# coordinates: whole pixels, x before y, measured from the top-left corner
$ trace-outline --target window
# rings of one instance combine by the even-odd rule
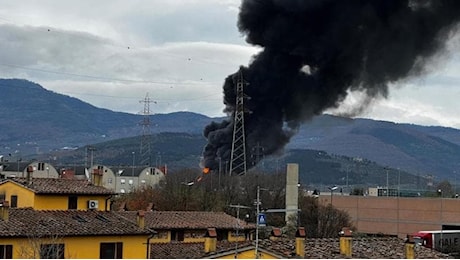
[[[45,163],[38,163],[38,169],[39,171],[43,171],[45,168]]]
[[[13,258],[12,251],[13,246],[11,245],[0,245],[0,259],[11,259]]]
[[[78,197],[76,196],[69,196],[68,201],[68,209],[77,209],[78,203]]]
[[[40,258],[43,259],[64,259],[64,244],[41,244],[40,247]]]
[[[171,233],[171,240],[176,241],[184,241],[184,231],[182,230],[172,230]]]
[[[125,183],[125,179],[120,179],[120,183],[123,184]]]
[[[18,196],[16,195],[11,195],[11,202],[10,207],[13,208],[17,208],[18,206]]]
[[[122,242],[119,242],[115,243],[101,243],[100,246],[100,259],[122,259],[123,257],[122,251],[123,245],[123,243]]]

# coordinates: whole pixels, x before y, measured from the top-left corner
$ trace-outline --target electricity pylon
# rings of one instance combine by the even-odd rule
[[[237,76],[236,87],[236,105],[234,119],[234,125],[232,147],[231,154],[230,171],[230,175],[242,175],[246,174],[247,170],[246,157],[246,146],[245,133],[244,118],[244,114],[249,112],[245,110],[244,104],[244,100],[250,97],[244,94],[244,85],[248,84],[243,77],[242,69],[240,68]]]

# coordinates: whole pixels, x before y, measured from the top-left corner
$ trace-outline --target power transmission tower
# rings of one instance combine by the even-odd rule
[[[138,155],[140,165],[151,165],[151,144],[150,139],[151,135],[150,128],[151,124],[150,119],[150,103],[154,102],[156,101],[151,100],[148,94],[149,93],[147,93],[144,99],[139,101],[140,103],[144,103],[143,118],[143,119],[140,124],[142,127],[142,131],[139,156]]]
[[[256,146],[252,148],[251,154],[252,162],[253,166],[257,168],[258,163],[263,159],[264,155],[264,147],[260,145],[260,144],[258,141]]]
[[[241,68],[238,73],[236,85],[236,106],[234,118],[234,125],[232,147],[231,153],[230,170],[230,175],[234,174],[238,175],[242,175],[246,174],[247,170],[246,159],[246,144],[245,137],[244,114],[248,112],[244,107],[244,99],[250,98],[244,94],[244,85],[249,84],[244,81],[242,70]]]

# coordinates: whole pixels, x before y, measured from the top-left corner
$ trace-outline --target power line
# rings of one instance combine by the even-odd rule
[[[202,82],[180,82],[162,81],[140,80],[133,80],[117,78],[96,76],[81,74],[65,72],[54,71],[50,70],[41,69],[26,67],[17,65],[0,63],[0,66],[10,67],[39,72],[55,74],[70,76],[80,77],[85,78],[105,80],[111,82],[117,81],[121,82],[138,83],[157,84],[168,85],[174,84],[175,85],[201,85],[204,83]],[[205,80],[205,83],[214,83],[212,82],[206,82]]]

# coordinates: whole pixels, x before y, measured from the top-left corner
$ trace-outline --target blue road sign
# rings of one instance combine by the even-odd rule
[[[259,226],[266,226],[266,218],[265,214],[261,213],[259,213],[258,218],[258,222]]]

